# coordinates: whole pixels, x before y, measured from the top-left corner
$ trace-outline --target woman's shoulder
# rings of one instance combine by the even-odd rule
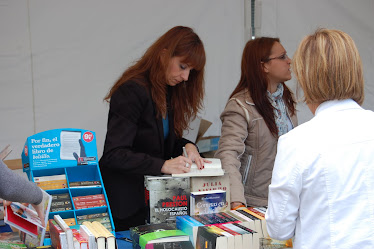
[[[241,102],[244,105],[254,105],[253,101],[250,95],[249,91],[245,90],[244,90],[242,91],[241,91],[232,96],[228,101],[228,102],[232,102],[233,101],[240,105]]]
[[[130,95],[138,95],[143,96],[148,95],[148,89],[146,80],[139,79],[132,79],[125,82],[120,86],[118,88],[116,92],[115,91],[112,97],[114,97],[117,95],[123,96]]]

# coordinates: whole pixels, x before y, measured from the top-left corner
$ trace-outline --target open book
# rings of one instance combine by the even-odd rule
[[[42,246],[46,230],[46,225],[48,221],[48,217],[51,204],[52,200],[52,196],[42,190],[43,194],[43,198],[42,203],[44,217],[42,222],[37,213],[31,205],[26,206],[22,204],[17,202],[12,202],[11,206],[5,206],[4,217],[4,221],[11,226],[16,228],[22,232],[26,234],[24,239],[27,240],[27,237],[32,237],[32,246]]]
[[[220,159],[214,158],[205,158],[210,161],[212,162],[210,163],[204,163],[204,168],[200,170],[198,169],[196,164],[194,162],[191,166],[191,168],[190,172],[186,173],[176,174],[172,174],[173,177],[190,177],[209,176],[220,176],[224,175],[224,171],[223,171]]]

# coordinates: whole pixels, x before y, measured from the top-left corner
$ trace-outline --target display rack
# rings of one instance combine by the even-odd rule
[[[58,129],[46,131],[33,135],[27,138],[22,154],[23,171],[28,175],[29,180],[34,181],[35,177],[59,175],[66,174],[67,187],[55,189],[45,190],[51,195],[56,194],[69,193],[72,210],[68,210],[56,212],[50,212],[49,218],[53,218],[56,214],[60,215],[63,219],[74,218],[77,225],[77,216],[91,214],[108,212],[113,234],[115,229],[108,201],[98,163],[96,143],[96,137],[93,131],[79,129],[68,128],[64,129]],[[72,197],[94,195],[101,194],[105,195],[106,206],[78,209],[75,206]],[[78,181],[101,181],[101,186],[70,187],[70,183]],[[49,239],[45,239],[44,244],[50,244]]]

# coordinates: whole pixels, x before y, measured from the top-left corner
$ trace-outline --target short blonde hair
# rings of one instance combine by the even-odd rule
[[[293,57],[292,64],[293,70],[296,76],[298,83],[304,91],[304,101],[307,103],[321,103],[325,101],[332,100],[352,99],[362,106],[364,98],[364,84],[361,58],[354,42],[348,34],[338,30],[318,29],[315,33],[304,38],[301,42]]]

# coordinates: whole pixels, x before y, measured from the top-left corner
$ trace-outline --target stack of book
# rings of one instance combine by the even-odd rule
[[[61,175],[42,176],[38,177],[34,177],[34,182],[42,189],[47,190],[58,189],[62,189],[67,188],[67,184],[66,175],[64,174],[59,174]]]
[[[246,221],[251,225],[248,227],[260,233],[260,237],[264,237],[264,238],[269,236],[266,227],[265,212],[266,214],[266,207],[249,207],[247,208],[243,208],[235,210],[231,210],[227,213],[238,219]]]
[[[20,236],[21,235],[17,232],[2,232],[4,233],[0,233],[0,248],[27,248],[25,244],[21,241]]]
[[[87,221],[85,221],[81,227],[82,231],[82,237],[84,238],[88,238],[89,244],[89,248],[91,248],[90,245],[94,238],[95,243],[93,244],[97,245],[93,248],[102,249],[115,249],[116,247],[116,243],[115,236],[99,222],[95,221],[91,222]]]
[[[88,221],[90,222],[97,221],[99,222],[110,231],[112,231],[113,230],[111,226],[110,220],[108,212],[104,212],[102,213],[98,213],[82,215],[78,215],[76,216],[78,225],[82,225],[84,223],[82,222]]]
[[[73,197],[73,202],[76,210],[77,209],[92,208],[96,207],[107,206],[104,194],[97,194],[93,195],[79,196]]]
[[[62,193],[60,194],[52,194],[52,202],[50,212],[59,212],[61,211],[72,210],[72,206],[69,193]]]
[[[166,246],[166,243],[169,243],[169,246],[174,244],[176,245],[184,240],[183,244],[187,244],[186,247],[175,247],[178,248],[187,248],[193,245],[189,241],[189,236],[184,232],[176,228],[175,225],[168,223],[160,223],[158,224],[141,225],[139,226],[130,228],[130,236],[132,240],[133,249],[141,249],[156,248],[152,244],[159,244],[156,246]],[[168,247],[160,247],[163,248],[170,248]]]
[[[220,213],[206,214],[202,215],[186,216],[177,217],[176,224],[177,228],[189,234],[191,242],[195,245],[201,242],[202,237],[198,243],[197,238],[203,234],[211,233],[215,231],[219,231],[223,233],[221,237],[225,236],[229,237],[229,245],[233,248],[241,248],[240,246],[234,247],[232,244],[235,239],[237,244],[244,243],[249,246],[248,248],[256,247],[258,244],[258,240],[261,235],[254,230],[249,228],[251,225],[249,221],[238,219],[232,216],[225,212]],[[211,227],[215,229],[210,229],[202,231],[199,227]],[[239,236],[241,238],[230,238],[235,236]]]

